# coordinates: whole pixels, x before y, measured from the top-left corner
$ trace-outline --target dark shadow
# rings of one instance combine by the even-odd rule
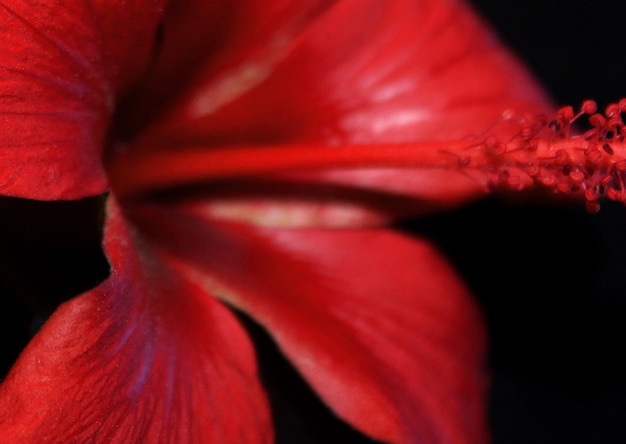
[[[257,324],[244,314],[237,312],[238,317],[243,323],[253,339],[259,360],[260,374],[263,384],[267,391],[272,410],[277,444],[374,444],[379,443],[363,435],[336,417],[334,413],[328,409],[295,369],[285,358],[269,335]]]
[[[626,210],[619,205],[604,203],[599,215],[587,215],[580,205],[575,208],[542,206],[522,207],[491,200],[479,203],[451,213],[422,218],[402,226],[407,231],[427,237],[437,244],[453,262],[477,298],[487,320],[490,342],[490,361],[493,379],[490,401],[490,414],[494,443],[626,442],[626,431],[617,426],[622,423],[626,398],[626,366],[621,357],[626,328],[626,238]],[[564,439],[575,429],[576,438]]]
[[[26,344],[59,304],[95,286],[108,276],[109,267],[101,247],[102,235],[103,197],[88,198],[79,201],[43,202],[14,198],[0,197],[0,298],[0,378],[4,376]]]

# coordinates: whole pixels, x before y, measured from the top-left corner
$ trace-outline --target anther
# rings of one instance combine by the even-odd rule
[[[569,173],[570,180],[571,179],[574,183],[578,184],[582,184],[584,181],[586,177],[584,173],[582,171],[578,170],[574,170]]]
[[[529,163],[525,169],[526,173],[532,178],[536,177],[540,172],[540,169],[538,165],[534,163]]]
[[[605,196],[626,202],[626,160],[620,160],[626,152],[626,97],[617,102],[611,104],[599,113],[597,103],[592,100],[584,100],[576,112],[569,106],[561,107],[551,120],[545,115],[519,117],[514,121],[519,125],[517,133],[508,138],[487,137],[480,145],[483,151],[475,156],[483,156],[475,162],[476,167],[482,166],[489,179],[490,186],[506,186],[513,189],[522,188],[529,177],[537,184],[558,193],[585,192],[587,211],[598,212],[599,200]],[[582,135],[570,134],[572,122],[584,115],[590,124]]]
[[[605,111],[605,116],[609,118],[610,118],[618,114],[619,114],[620,110],[619,105],[614,103],[608,105]]]
[[[564,182],[560,183],[559,182],[556,186],[556,190],[561,193],[567,193],[571,192],[572,188],[571,184]]]
[[[524,139],[528,139],[532,137],[534,133],[533,129],[529,126],[522,128],[522,130],[520,132],[520,136]]]
[[[615,201],[619,202],[623,202],[626,201],[626,190],[622,189],[619,190],[612,188],[608,190],[606,194],[609,199]]]
[[[596,188],[597,187],[593,187],[585,190],[585,197],[587,201],[597,201],[599,197],[599,194]]]
[[[506,181],[507,185],[512,189],[517,191],[521,191],[524,187],[523,181],[522,181],[520,177],[516,175],[511,175]]]
[[[565,150],[561,149],[555,153],[555,159],[557,163],[561,164],[565,164],[569,162],[570,158],[568,154]]]
[[[595,101],[593,100],[586,100],[582,103],[581,108],[581,113],[587,114],[589,115],[594,114],[597,110],[597,105]],[[626,106],[626,101],[625,104]]]
[[[597,113],[593,114],[589,117],[589,123],[595,128],[600,129],[604,129],[606,126],[606,121],[605,117],[600,114]]]
[[[607,123],[607,128],[611,131],[612,131],[617,134],[621,128],[623,128],[624,124],[621,118],[617,115],[610,118]]]
[[[591,100],[587,100],[582,103],[582,104],[578,113],[572,118],[570,123],[572,123],[580,117],[585,114],[590,115],[596,112],[597,110],[597,105],[595,101]]]
[[[543,172],[538,178],[539,182],[543,185],[549,187],[553,186],[556,182],[556,179],[554,175],[548,172]]]
[[[571,122],[574,117],[574,111],[572,106],[566,106],[559,109],[556,114],[556,119],[560,121],[562,122],[560,123],[567,123]]]
[[[586,157],[588,162],[593,165],[597,165],[601,162],[602,158],[602,153],[596,147],[595,149],[595,145],[590,145],[590,147],[585,151]]]

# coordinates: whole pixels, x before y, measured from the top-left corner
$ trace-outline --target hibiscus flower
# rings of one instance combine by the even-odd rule
[[[1,442],[272,442],[272,421],[268,400],[259,381],[253,346],[231,308],[242,311],[262,325],[319,396],[340,418],[372,438],[388,442],[484,442],[484,335],[480,314],[456,273],[428,240],[395,231],[386,225],[396,217],[453,206],[483,194],[487,183],[521,188],[520,176],[490,166],[503,160],[502,140],[516,145],[533,142],[539,131],[565,137],[572,115],[560,113],[551,126],[534,116],[552,109],[528,74],[463,3],[426,0],[298,2],[294,1],[130,1],[112,5],[108,2],[4,2],[0,7],[0,32],[4,43],[0,59],[1,194],[37,200],[71,200],[108,193],[104,245],[112,273],[101,285],[61,305],[29,344],[0,387]],[[463,167],[481,165],[479,179]],[[467,147],[480,147],[479,156],[465,155]],[[549,187],[558,185],[542,175],[538,181]],[[523,174],[537,165],[515,166]],[[532,149],[551,149],[544,141]]]

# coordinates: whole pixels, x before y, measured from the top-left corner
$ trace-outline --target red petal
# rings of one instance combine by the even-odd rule
[[[459,279],[437,252],[423,241],[386,230],[264,230],[245,225],[212,223],[185,213],[153,208],[134,213],[151,239],[190,263],[192,267],[180,268],[181,274],[250,314],[268,329],[288,356],[326,402],[345,420],[375,438],[394,443],[478,443],[485,441],[484,398],[485,378],[483,372],[484,335],[479,314]]]
[[[175,148],[181,144],[208,148],[225,145],[326,144],[330,145],[452,140],[481,135],[503,118],[503,111],[539,113],[549,108],[548,101],[523,67],[505,49],[466,5],[458,1],[420,0],[395,0],[391,1],[347,0],[332,3],[319,2],[313,7],[298,12],[295,1],[277,0],[266,2],[268,10],[259,15],[250,0],[237,2],[241,7],[223,12],[222,25],[211,29],[214,45],[194,59],[194,70],[176,52],[185,40],[193,49],[199,45],[185,24],[198,13],[191,5],[179,7],[174,17],[168,15],[170,46],[165,46],[161,70],[155,70],[148,87],[136,97],[134,113],[148,112],[163,102],[171,105],[160,119],[141,134],[134,149]],[[289,177],[291,181],[333,184],[412,195],[425,203],[404,212],[414,214],[436,205],[440,207],[454,205],[484,193],[484,184],[456,171],[416,170],[405,172],[382,170],[333,171]],[[308,214],[309,225],[331,224],[313,214],[341,213],[353,223],[381,222],[381,216],[345,202],[313,202],[310,206],[281,202],[266,196],[247,195],[237,197],[227,196],[214,204],[215,213],[233,219],[258,221],[263,213],[286,214],[275,219],[293,220],[289,213]],[[186,86],[175,99],[166,82],[180,59]]]
[[[166,262],[160,262],[147,247],[138,252],[123,220],[114,207],[110,210],[106,247],[113,266],[113,275],[98,288],[61,306],[29,345],[0,388],[0,443],[69,442],[164,443],[248,442],[253,443],[272,442],[269,408],[257,379],[254,354],[246,334],[230,312],[196,286],[180,281]]]
[[[168,109],[169,118],[152,127],[156,144],[162,138],[218,145],[319,141],[334,144],[456,139],[481,132],[499,120],[506,109],[532,112],[541,110],[548,102],[527,73],[465,5],[459,1],[442,2],[434,0],[396,0],[385,2],[366,0],[343,0],[328,7],[328,1],[318,1],[304,10],[297,1],[275,0],[264,3],[262,13],[249,1],[238,1],[238,8],[229,10],[216,19],[223,25],[208,29],[219,36],[213,48],[196,51],[193,59],[195,71],[182,70],[189,83]],[[187,23],[196,23],[205,9],[191,2],[165,17],[170,21],[161,63],[170,67],[190,55],[179,50],[182,43],[199,46]],[[154,88],[140,98],[149,101],[172,90],[164,82],[163,67],[153,71]],[[149,103],[137,99],[137,108]]]
[[[3,1],[0,7],[0,112],[0,192],[4,195],[50,200],[75,198],[102,193],[106,184],[101,158],[116,101],[131,85],[143,71],[152,54],[155,38],[155,29],[159,20],[163,0],[135,0],[120,2],[98,1],[54,1]]]
[[[311,0],[304,2],[293,0],[272,0],[260,2],[256,0],[185,0],[170,3],[164,17],[164,38],[159,58],[146,79],[134,92],[134,99],[122,111],[124,116],[123,123],[131,133],[143,130],[160,114],[169,113],[172,105],[191,94],[195,95],[202,91],[221,105],[227,104],[258,83],[259,76],[272,75],[274,66],[282,59],[295,39],[331,7],[338,0]],[[160,132],[158,123],[150,129]],[[254,68],[263,68],[262,73]]]

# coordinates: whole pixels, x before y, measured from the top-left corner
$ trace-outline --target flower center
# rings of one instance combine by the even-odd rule
[[[117,193],[126,196],[136,196],[177,187],[202,184],[221,179],[256,176],[271,173],[302,170],[377,168],[428,169],[453,169],[475,178],[489,188],[504,188],[518,190],[537,185],[558,193],[583,192],[585,197],[587,209],[591,212],[599,211],[599,198],[603,196],[626,204],[626,129],[621,116],[626,110],[626,98],[617,103],[609,105],[603,115],[598,112],[594,101],[585,101],[576,115],[570,106],[560,108],[552,120],[545,115],[517,117],[508,114],[486,134],[477,138],[455,141],[423,142],[405,144],[344,145],[340,146],[306,145],[251,146],[220,148],[177,147],[171,151],[129,151],[118,154],[109,166],[111,184]],[[579,135],[572,135],[572,124],[583,116],[588,116],[589,129]]]

